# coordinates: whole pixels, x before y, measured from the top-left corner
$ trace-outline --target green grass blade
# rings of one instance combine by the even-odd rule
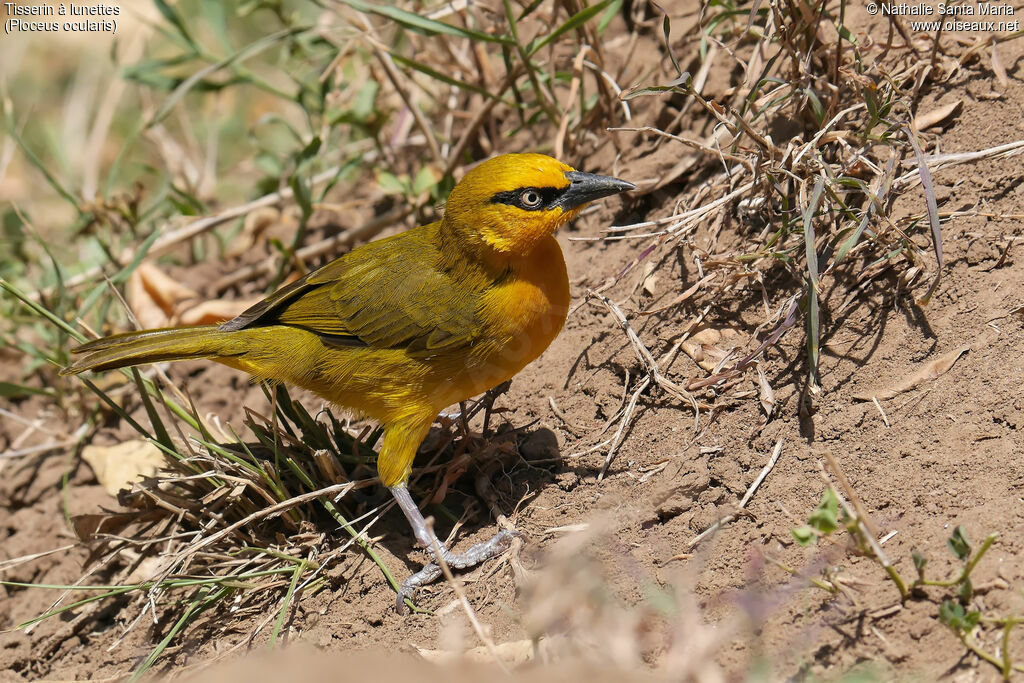
[[[179,85],[168,97],[161,107],[147,122],[146,127],[152,127],[164,119],[185,95],[210,74],[254,56],[273,46],[282,40],[309,30],[309,27],[296,27],[276,32],[258,39],[239,51],[192,74]]]
[[[832,263],[832,267],[838,266],[846,257],[851,250],[858,244],[870,221],[871,216],[876,212],[880,212],[883,208],[882,204],[889,191],[895,167],[895,156],[891,156],[884,174],[882,184],[877,194],[868,192],[869,204],[857,228],[841,245],[837,251]]]
[[[46,167],[42,161],[24,141],[8,116],[6,122],[7,133],[23,152],[26,158],[44,177],[49,185],[74,208],[78,215],[85,213],[81,207],[81,200],[66,189]]]
[[[209,595],[193,601],[165,636],[128,680],[131,683],[139,679],[159,658],[178,633],[189,623],[202,612],[226,596],[231,590],[227,588],[222,588]]]
[[[133,418],[115,401],[105,392],[97,386],[90,380],[86,378],[80,378],[82,382],[102,400],[122,419],[126,422],[141,435],[149,439],[153,439],[153,435],[149,432],[139,423]]]
[[[25,306],[38,316],[47,320],[65,332],[77,341],[82,342],[86,341],[85,336],[71,326],[65,321],[47,309],[46,307],[30,298],[28,295],[6,279],[0,277],[0,289],[4,289],[11,294]]]
[[[392,51],[388,51],[394,61],[408,67],[420,72],[434,79],[442,82],[461,90],[476,93],[490,99],[495,99],[500,101],[501,98],[485,89],[470,83],[454,78],[438,71],[418,61],[401,56]],[[509,106],[514,106],[514,105],[508,102]]]
[[[819,296],[818,289],[819,275],[817,254],[815,248],[815,235],[813,219],[821,199],[824,187],[824,178],[819,177],[815,184],[810,202],[803,215],[803,222],[807,271],[806,287],[807,295],[806,329],[809,373],[808,380],[812,392],[816,392],[820,386],[818,370],[820,343]]]
[[[360,0],[338,0],[363,14],[373,14],[390,19],[408,29],[430,35],[442,34],[454,36],[480,42],[499,43],[511,43],[510,39],[504,36],[490,34],[470,29],[452,25],[394,7],[374,5]]]
[[[930,301],[940,282],[944,265],[941,227],[937,207],[933,182],[915,133],[910,127],[905,126],[909,140],[917,158],[921,183],[925,196],[928,216],[931,229],[933,247],[937,263],[935,278],[926,293],[917,303],[922,306],[927,305]]]
[[[54,616],[62,614],[90,603],[124,594],[138,589],[137,584],[123,587],[114,587],[106,586],[102,588],[105,592],[56,608],[18,625],[18,629],[24,629],[34,625]],[[92,587],[81,586],[77,587],[39,586],[27,585],[31,587],[59,588],[68,589],[87,589]],[[8,582],[0,582],[4,585],[13,585]]]
[[[276,646],[277,639],[283,626],[300,578],[305,573],[307,566],[306,561],[301,561],[296,566],[292,574],[292,578],[270,636],[268,645],[268,649],[272,649]]]
[[[173,26],[192,49],[198,51],[199,47],[188,29],[187,24],[175,8],[171,7],[165,0],[154,0],[154,3],[165,19]]]
[[[601,2],[589,7],[584,8],[575,14],[553,31],[542,38],[531,42],[526,49],[527,56],[531,57],[543,48],[558,39],[561,35],[582,25],[600,13],[615,0],[601,0]]]
[[[809,204],[803,214],[803,223],[808,274],[810,282],[816,287],[819,280],[818,258],[815,249],[815,233],[813,223],[813,218],[819,205],[824,188],[824,179],[819,177],[815,184]]]
[[[156,441],[170,450],[175,451],[174,445],[171,439],[168,431],[154,405],[149,392],[143,382],[143,380],[138,368],[132,366],[131,371],[134,380],[139,391],[139,396],[142,401],[154,431]]]

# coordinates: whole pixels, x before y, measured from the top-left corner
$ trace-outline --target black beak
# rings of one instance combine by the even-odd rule
[[[635,185],[626,181],[611,177],[575,171],[565,173],[571,184],[566,188],[554,203],[554,206],[558,206],[567,211],[600,198],[635,189]]]

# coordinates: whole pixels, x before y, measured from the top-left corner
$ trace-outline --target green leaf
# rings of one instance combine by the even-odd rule
[[[938,615],[940,622],[954,630],[960,631],[964,626],[964,618],[965,610],[961,605],[950,600],[944,600],[940,606]]]
[[[916,133],[911,127],[904,125],[905,130],[918,162],[920,180],[926,201],[927,214],[932,233],[932,240],[936,263],[936,274],[931,284],[925,294],[917,303],[922,306],[927,305],[930,301],[940,282],[944,264],[941,225],[938,213],[933,181],[929,170],[925,161],[923,152],[918,142]]]
[[[675,69],[676,73],[683,74],[681,68],[672,48],[670,36],[671,32],[671,24],[669,14],[656,2],[651,1],[655,9],[663,14],[662,28],[662,32],[666,51]]]
[[[803,223],[808,274],[810,281],[816,286],[819,279],[819,261],[815,249],[815,233],[813,223],[813,218],[817,211],[824,188],[824,178],[819,177],[815,184],[810,201],[803,214]]]
[[[9,399],[22,398],[33,395],[54,396],[53,392],[28,386],[20,385],[8,382],[0,382],[0,397]]]
[[[971,552],[971,546],[963,526],[958,525],[951,536],[946,542],[950,550],[956,557],[962,561],[966,561]]]
[[[378,170],[375,178],[383,191],[390,194],[406,194],[410,189],[408,177],[400,178],[389,172],[382,170]]]
[[[431,166],[423,166],[416,175],[412,183],[412,194],[418,195],[431,189],[436,185],[439,179],[439,174],[437,174]]]
[[[663,85],[648,86],[632,90],[627,91],[620,95],[620,99],[627,101],[637,97],[658,94],[666,92],[689,94],[691,87],[691,78],[689,72],[682,72],[680,76],[672,81]]]
[[[821,501],[816,509],[808,516],[808,524],[823,534],[827,535],[833,532],[839,525],[838,517],[839,503],[837,496],[831,488],[827,488],[823,494]]]
[[[379,82],[367,80],[359,89],[353,101],[351,112],[357,121],[365,122],[372,117],[376,109],[376,97],[380,87]]]
[[[966,612],[963,606],[951,600],[944,600],[939,609],[939,618],[940,622],[957,632],[967,633],[974,629],[980,621],[981,617],[981,613],[977,611]]]
[[[820,176],[816,182],[810,202],[803,214],[803,224],[808,277],[807,286],[807,305],[806,316],[809,381],[813,389],[819,386],[818,374],[820,331],[818,289],[819,273],[818,258],[815,248],[815,237],[813,218],[819,206],[824,186],[824,179]]]
[[[867,188],[863,189],[870,201],[856,229],[838,249],[833,259],[833,267],[842,262],[852,248],[856,246],[867,227],[873,214],[883,210],[882,199],[888,194],[895,167],[896,159],[893,155],[888,162],[877,196]]]
[[[80,216],[84,213],[78,198],[63,186],[22,138],[9,114],[7,114],[4,121],[7,134],[21,149],[25,157],[44,177],[53,190],[63,197],[75,210]]]
[[[625,0],[612,0],[598,22],[597,31],[599,34],[604,32],[614,18],[621,10]]]
[[[320,136],[314,136],[310,142],[300,151],[296,158],[296,165],[299,166],[309,159],[314,158],[319,151],[322,143]]]
[[[293,195],[297,204],[301,209],[303,217],[307,219],[313,212],[310,183],[308,181],[297,174],[293,174],[289,179],[288,184],[293,191]]]
[[[470,83],[451,77],[415,60],[404,57],[393,52],[390,53],[394,61],[423,73],[428,76],[464,91],[474,92],[490,99],[500,99],[498,96],[485,89]],[[367,84],[378,85],[374,82],[368,81]]]
[[[821,125],[825,119],[825,113],[824,108],[820,100],[814,92],[809,88],[805,88],[804,92],[810,103],[812,111],[818,125]]]
[[[152,117],[146,123],[147,128],[155,126],[167,116],[178,102],[190,91],[203,81],[208,76],[222,69],[244,61],[291,37],[311,29],[307,27],[296,27],[267,35],[254,41],[242,49],[215,63],[196,71],[178,85]]]
[[[815,542],[817,536],[809,525],[803,525],[803,526],[792,529],[791,533],[795,540],[802,546],[807,546]]]
[[[174,26],[185,40],[194,50],[198,51],[199,48],[187,27],[187,24],[176,10],[163,0],[154,0],[154,3],[165,19]]]

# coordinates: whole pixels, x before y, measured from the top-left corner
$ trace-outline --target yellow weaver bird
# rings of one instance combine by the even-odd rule
[[[232,320],[220,325],[146,330],[108,336],[72,349],[81,356],[61,374],[106,370],[147,363],[205,358],[251,373],[254,378],[287,382],[308,389],[329,401],[379,421],[384,429],[377,464],[380,481],[388,487],[411,525],[418,545],[434,551],[438,547],[449,567],[470,567],[507,549],[516,532],[504,531],[461,554],[450,553],[433,537],[406,486],[417,449],[441,410],[510,379],[546,349],[563,326],[569,307],[569,285],[564,258],[553,234],[593,200],[636,188],[629,181],[577,171],[552,157],[536,154],[508,154],[486,161],[467,173],[450,194],[442,220],[362,246],[276,292]],[[404,582],[397,602],[441,573],[434,563]]]

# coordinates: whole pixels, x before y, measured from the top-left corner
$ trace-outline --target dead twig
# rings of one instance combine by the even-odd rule
[[[748,489],[738,506],[738,510],[744,510],[754,494],[777,463],[782,451],[783,441],[781,437],[775,445],[771,458]],[[737,515],[733,513],[723,517],[692,539],[687,546],[692,549],[705,538],[714,533],[723,526],[735,520]]]
[[[653,383],[666,392],[681,401],[689,402],[694,411],[694,431],[698,432],[700,410],[697,401],[687,391],[670,380],[662,374],[653,356],[636,334],[620,307],[603,294],[588,289],[587,300],[596,299],[602,303],[614,317],[629,339],[637,356],[647,371],[647,375],[634,391],[626,408],[617,431],[598,477],[599,481],[603,479],[614,458],[615,453],[640,395]],[[681,344],[679,341],[666,355],[666,360],[674,356]]]

